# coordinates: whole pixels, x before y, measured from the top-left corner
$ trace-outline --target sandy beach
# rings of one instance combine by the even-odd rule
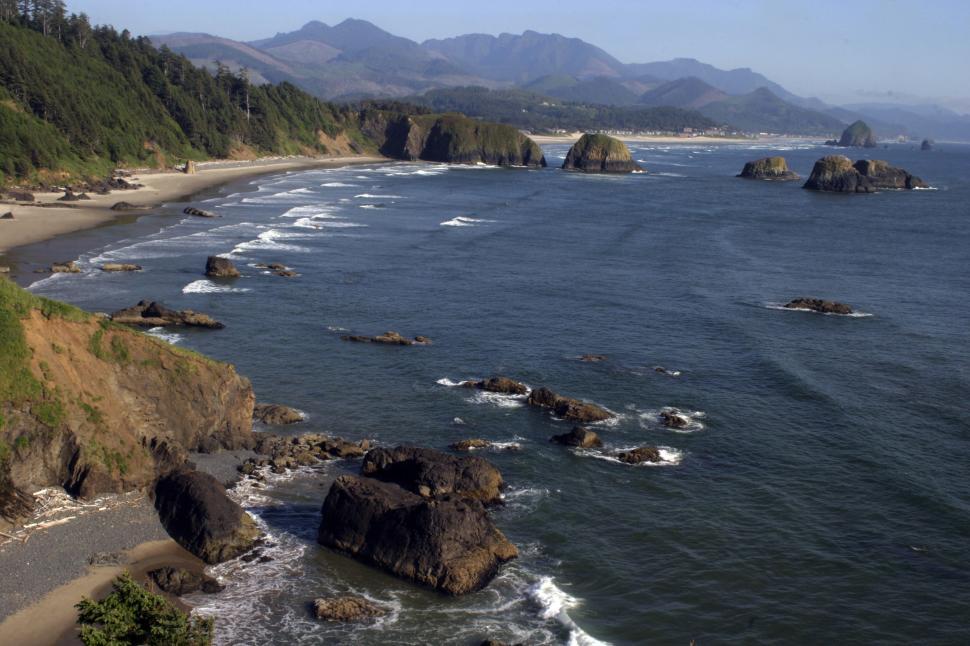
[[[727,144],[750,143],[774,143],[792,141],[793,139],[784,137],[758,138],[698,136],[692,137],[664,136],[634,135],[626,135],[615,137],[627,142],[665,144]],[[579,140],[583,133],[577,132],[568,134],[552,136],[536,135],[529,135],[539,145],[548,144],[572,144]]]
[[[112,211],[110,206],[123,201],[136,206],[156,206],[168,202],[183,200],[199,192],[231,181],[270,173],[319,167],[323,168],[386,161],[384,157],[349,156],[321,158],[297,157],[265,159],[250,161],[218,161],[199,163],[197,174],[189,175],[179,172],[137,172],[127,181],[143,184],[144,188],[122,191],[113,191],[108,195],[90,195],[90,201],[73,202],[63,208],[37,206],[0,200],[0,213],[12,212],[14,220],[0,220],[0,254],[20,246],[44,241],[63,234],[95,227],[121,217],[139,215],[140,211]],[[62,193],[35,193],[36,203],[56,204]]]

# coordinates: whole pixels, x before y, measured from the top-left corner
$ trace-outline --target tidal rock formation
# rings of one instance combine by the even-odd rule
[[[818,313],[847,315],[853,313],[852,308],[848,305],[832,301],[814,298],[806,298],[803,297],[794,299],[783,307],[789,309],[810,310]]]
[[[488,448],[493,444],[487,440],[476,438],[472,439],[464,439],[450,445],[453,450],[462,452],[466,452]]]
[[[221,217],[214,213],[193,207],[186,207],[183,212],[185,214],[194,216],[198,217],[211,218],[216,218]]]
[[[658,463],[662,461],[659,451],[656,447],[645,446],[626,451],[620,452],[616,454],[616,458],[622,462],[629,464],[639,464],[645,462]]]
[[[911,190],[917,188],[927,188],[926,183],[920,178],[911,174],[903,169],[891,166],[887,162],[879,160],[860,160],[854,163],[854,167],[862,177],[866,178],[875,189],[902,190]]]
[[[288,425],[302,422],[304,418],[303,414],[295,409],[277,404],[258,404],[254,407],[253,418],[267,425]]]
[[[135,264],[117,263],[107,263],[102,266],[102,271],[107,272],[128,272],[141,271],[143,268],[139,265]]]
[[[221,592],[225,587],[214,578],[202,572],[194,572],[179,568],[169,567],[163,567],[148,572],[149,579],[162,591],[177,596],[181,596],[200,591],[207,593],[214,593]]]
[[[140,301],[136,306],[114,312],[110,317],[112,321],[119,324],[143,327],[170,327],[175,326],[198,327],[213,329],[222,329],[225,325],[204,314],[195,312],[191,310],[172,310],[155,301]]]
[[[746,163],[742,171],[737,177],[749,179],[779,180],[786,181],[799,179],[799,175],[789,169],[786,159],[780,156],[773,156]]]
[[[576,170],[593,173],[619,173],[642,172],[642,168],[634,162],[627,146],[620,140],[601,134],[585,134],[572,147],[568,153],[562,167],[566,170]]]
[[[363,597],[352,595],[344,595],[336,597],[319,598],[314,601],[314,613],[316,618],[329,621],[350,622],[357,622],[382,616],[386,614],[386,610],[379,605]]]
[[[455,494],[461,497],[481,501],[487,505],[501,502],[502,476],[498,469],[483,458],[475,456],[456,456],[431,449],[405,446],[399,446],[393,449],[381,448],[372,449],[365,455],[361,470],[363,475],[394,483],[422,497],[437,497],[447,494]]]
[[[563,397],[544,387],[531,392],[526,402],[530,405],[552,410],[556,416],[566,420],[582,423],[589,423],[608,420],[614,417],[612,413],[594,404],[567,397]]]
[[[664,426],[668,428],[679,429],[684,429],[688,427],[691,421],[689,417],[677,409],[667,409],[660,412],[659,416]]]
[[[61,197],[56,201],[69,202],[82,201],[86,201],[91,199],[86,193],[76,194],[69,188],[62,197]]]
[[[82,271],[75,261],[68,261],[66,262],[53,263],[50,267],[51,273],[79,273]]]
[[[5,193],[9,198],[17,202],[35,202],[35,197],[33,193],[26,191],[14,190],[10,190]]]
[[[869,179],[861,174],[847,157],[840,155],[831,155],[818,160],[815,164],[809,178],[804,185],[805,189],[829,192],[852,193],[871,193],[876,192],[876,188]]]
[[[579,357],[579,360],[583,362],[596,363],[605,361],[609,358],[607,356],[598,354],[584,354]]]
[[[368,478],[341,476],[332,485],[322,507],[322,518],[318,533],[319,543],[394,574],[452,595],[461,595],[481,589],[495,577],[501,564],[517,557],[517,550],[494,525],[480,502],[456,496],[427,499],[393,484]]]
[[[528,387],[521,383],[507,377],[499,376],[494,376],[487,379],[479,381],[468,381],[461,383],[462,387],[478,389],[484,391],[510,395],[526,395],[529,391]]]
[[[877,146],[877,142],[873,131],[864,121],[859,120],[846,127],[836,145],[843,147],[856,147],[873,148]]]
[[[341,337],[342,340],[351,342],[364,343],[373,343],[389,345],[411,346],[418,345],[430,345],[431,341],[428,337],[422,336],[417,336],[412,339],[407,338],[394,331],[389,331],[377,336],[353,335],[346,335]]]
[[[255,472],[257,467],[268,466],[274,473],[281,473],[302,466],[309,466],[318,462],[334,459],[362,458],[371,447],[371,443],[368,439],[353,443],[342,438],[313,433],[294,437],[280,436],[269,433],[257,433],[254,450],[267,458],[248,459],[239,470],[246,476]]]
[[[221,563],[239,556],[253,548],[260,532],[254,521],[239,505],[229,498],[224,487],[213,476],[187,468],[181,468],[162,476],[155,485],[155,505],[160,520],[168,533],[183,547],[209,564]]]
[[[361,130],[378,144],[381,153],[389,157],[411,161],[418,160],[462,164],[484,164],[508,166],[545,167],[546,161],[539,146],[512,126],[485,122],[457,114],[435,115],[407,115],[379,110],[363,110],[360,115]]]
[[[932,150],[934,146],[934,142],[930,139],[924,139],[922,142],[920,147],[921,151],[928,151]]]
[[[567,446],[583,448],[595,448],[602,447],[603,443],[596,433],[586,428],[577,426],[573,428],[570,432],[551,437],[550,441]]]
[[[206,263],[205,276],[215,278],[239,278],[241,274],[232,261],[223,257],[215,256],[209,256]]]

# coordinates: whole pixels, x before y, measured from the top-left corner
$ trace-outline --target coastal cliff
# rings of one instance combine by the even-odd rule
[[[25,493],[46,486],[62,486],[72,494],[83,497],[147,487],[161,474],[185,462],[186,451],[250,446],[254,397],[251,384],[230,367],[66,305],[34,296],[5,279],[0,279],[0,515],[12,520],[29,510]]]
[[[463,164],[480,163],[503,166],[546,167],[546,162],[541,149],[535,142],[511,126],[480,121],[457,114],[433,115],[408,115],[378,110],[365,110],[361,115],[361,131],[377,144],[381,153],[392,158],[413,161],[417,160]]]

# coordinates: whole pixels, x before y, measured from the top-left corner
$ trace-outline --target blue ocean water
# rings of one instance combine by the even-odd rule
[[[459,599],[441,598],[315,545],[320,507],[331,479],[355,465],[334,463],[234,492],[276,540],[272,563],[228,563],[215,570],[230,584],[224,594],[191,598],[200,612],[216,616],[220,644],[378,644],[477,643],[486,637],[529,643],[966,643],[970,635],[970,487],[968,483],[970,366],[970,146],[940,145],[929,154],[901,144],[871,152],[924,178],[935,190],[852,196],[811,193],[796,183],[751,182],[733,177],[749,159],[781,153],[803,177],[828,149],[808,145],[630,145],[648,175],[590,176],[558,171],[400,163],[285,173],[237,184],[195,203],[222,215],[215,221],[178,216],[182,204],[120,230],[87,235],[92,250],[80,258],[86,273],[45,278],[33,290],[96,311],[113,311],[147,298],[208,313],[227,324],[225,331],[154,332],[235,365],[253,381],[259,400],[293,405],[309,415],[299,430],[443,448],[460,439],[479,436],[501,444],[482,454],[501,468],[510,490],[493,518],[522,553],[487,590]],[[517,401],[451,387],[454,382],[500,374],[600,404],[619,414],[617,422],[596,428],[607,445],[603,451],[568,450],[547,441],[570,426]],[[332,626],[311,619],[306,606],[315,596],[351,590],[384,603],[392,612],[373,626]],[[863,315],[847,318],[781,310],[777,306],[800,295],[850,302]],[[432,346],[405,348],[345,343],[340,334],[385,332],[431,336]],[[632,467],[609,459],[610,452],[643,444],[663,447],[663,465]],[[208,254],[229,255],[245,276],[228,284],[201,276]],[[688,433],[663,428],[656,414],[670,405],[693,415]],[[107,260],[142,264],[142,274],[105,274],[92,269]],[[288,280],[252,267],[281,261],[300,275]],[[548,146],[550,166],[557,166],[567,147]],[[586,352],[608,356],[601,364],[578,361]]]

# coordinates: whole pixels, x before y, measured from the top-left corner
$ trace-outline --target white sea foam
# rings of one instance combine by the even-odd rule
[[[146,331],[146,334],[165,341],[170,344],[175,345],[184,340],[184,337],[178,333],[172,332],[165,328],[161,327],[155,327]]]
[[[356,187],[359,185],[339,182],[329,182],[321,185],[321,187],[330,188],[347,188]]]
[[[658,410],[639,411],[637,416],[640,427],[644,429],[653,429],[659,427],[676,433],[687,434],[705,430],[705,425],[700,421],[707,416],[703,411],[686,411],[682,409],[670,407],[666,407]],[[683,428],[677,428],[664,426],[661,416],[663,412],[676,414],[686,420],[686,426]]]
[[[385,207],[383,205],[365,204],[364,205],[360,205],[360,207],[358,208],[365,209],[380,209]]]
[[[244,288],[234,287],[227,285],[222,285],[206,279],[197,280],[183,287],[182,292],[184,294],[224,293],[240,293],[249,292],[250,288]]]
[[[294,207],[279,216],[285,218],[301,218],[310,217],[318,219],[330,219],[339,217],[333,214],[339,208],[323,204],[315,204],[311,205],[305,205]]]
[[[826,316],[834,316],[850,318],[865,318],[872,317],[873,314],[859,311],[855,311],[849,314],[841,314],[829,312],[827,313],[817,312],[813,310],[801,308],[788,308],[782,303],[774,303],[770,302],[763,305],[768,309],[792,312],[799,312],[813,314],[818,314]]]
[[[450,387],[456,387],[461,386],[467,382],[467,380],[465,381],[456,382],[446,377],[437,380],[436,383],[443,386]]]
[[[523,407],[527,396],[523,395],[510,395],[479,390],[475,390],[471,397],[466,400],[470,403],[479,404],[487,404],[497,406],[501,408],[518,408]]]
[[[288,234],[283,231],[276,229],[271,229],[259,235],[257,239],[242,243],[235,246],[230,255],[238,256],[243,254],[248,251],[255,251],[294,252],[298,253],[310,251],[307,248],[283,243],[279,240],[291,239],[300,235]]]
[[[616,457],[616,453],[631,451],[639,447],[634,446],[611,449],[609,453],[595,449],[574,449],[573,452],[582,457],[589,457],[619,464],[626,466],[643,467],[652,467],[675,466],[679,465],[683,459],[683,452],[673,447],[661,446],[656,447],[660,457],[660,462],[653,462],[647,461],[636,464],[631,464],[621,461]]]
[[[365,193],[353,196],[357,199],[403,199],[403,196],[395,195],[381,195]]]
[[[556,621],[569,630],[569,644],[574,644],[578,646],[602,646],[608,643],[596,639],[581,629],[569,615],[567,611],[579,605],[580,601],[559,588],[552,577],[544,576],[528,590],[528,597],[539,606],[539,614],[542,619]]]
[[[490,223],[495,221],[493,220],[474,218],[466,216],[459,216],[450,220],[440,223],[440,226],[467,227],[475,226],[482,223]]]

